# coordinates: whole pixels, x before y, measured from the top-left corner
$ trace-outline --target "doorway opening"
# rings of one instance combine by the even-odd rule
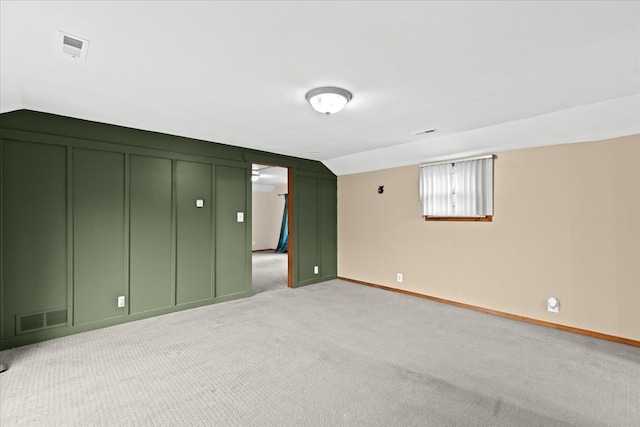
[[[291,172],[289,168],[272,165],[253,163],[252,168],[252,285],[254,294],[266,292],[292,286],[292,276],[291,272],[292,258],[290,251],[292,247],[291,225],[292,201],[290,193],[290,176]]]

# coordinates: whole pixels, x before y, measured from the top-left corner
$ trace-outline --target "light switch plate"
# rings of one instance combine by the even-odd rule
[[[237,212],[237,222],[244,222],[244,212]]]
[[[117,304],[118,308],[126,307],[125,306],[125,296],[119,296],[117,300]]]
[[[319,274],[319,268],[318,266],[314,266],[314,274]]]

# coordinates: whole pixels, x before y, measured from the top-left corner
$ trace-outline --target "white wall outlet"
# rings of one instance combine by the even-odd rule
[[[117,307],[120,308],[125,307],[125,296],[118,296],[117,303]]]
[[[319,274],[319,268],[318,266],[314,266],[314,274]]]
[[[559,311],[559,300],[554,297],[550,297],[547,302],[547,308],[549,312],[558,313]]]
[[[197,208],[202,208],[204,205],[204,200],[202,199],[196,199],[196,202],[195,203]]]
[[[237,222],[242,223],[240,222],[244,222],[244,212],[237,212]]]
[[[396,279],[398,283],[402,283],[403,281],[403,274],[401,273],[397,273],[397,279]]]

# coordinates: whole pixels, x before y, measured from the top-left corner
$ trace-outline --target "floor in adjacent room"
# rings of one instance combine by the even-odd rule
[[[288,271],[287,261],[288,259],[287,253],[279,254],[272,250],[270,251],[263,251],[253,252],[252,257],[253,278],[252,281],[254,294],[271,291],[287,287]]]
[[[283,288],[242,299],[147,319],[0,352],[0,360],[10,367],[0,375],[0,425],[11,426],[131,425],[191,426],[196,425],[246,426],[603,426],[638,426],[640,415],[640,348],[609,342],[347,282],[335,280],[295,289]]]

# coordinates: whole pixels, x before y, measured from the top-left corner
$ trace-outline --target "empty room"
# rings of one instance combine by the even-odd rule
[[[0,1],[0,426],[640,426],[640,1],[127,1]]]

